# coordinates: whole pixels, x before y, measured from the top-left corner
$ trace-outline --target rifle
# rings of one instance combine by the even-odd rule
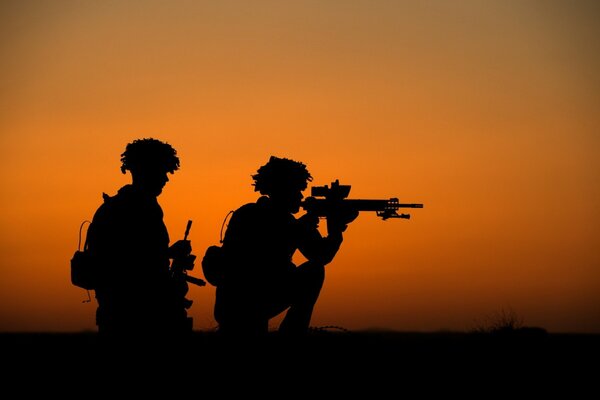
[[[301,204],[302,208],[308,212],[313,213],[320,217],[325,217],[340,209],[351,209],[357,211],[375,211],[378,216],[385,220],[389,218],[400,218],[409,219],[411,214],[398,214],[398,208],[423,208],[423,204],[413,203],[400,203],[397,198],[368,200],[358,199],[347,199],[351,188],[351,185],[340,185],[338,179],[330,185],[317,186],[311,187],[311,196],[306,198]]]
[[[196,256],[185,250],[179,249],[173,258],[169,272],[174,284],[174,293],[184,310],[181,321],[181,329],[186,332],[191,332],[193,329],[193,318],[187,316],[186,310],[192,306],[193,301],[185,297],[188,291],[188,287],[187,282],[200,286],[206,285],[205,281],[199,278],[193,277],[187,274],[187,271],[193,269]],[[192,220],[188,220],[183,241],[186,241],[192,224]]]
[[[202,279],[198,278],[188,275],[187,271],[191,270],[195,267],[193,262],[197,256],[191,254],[187,254],[183,256],[173,259],[170,270],[172,278],[176,280],[182,279],[187,282],[194,284],[198,286],[205,286],[206,282]],[[186,241],[192,224],[192,220],[188,220],[183,240]],[[188,309],[191,305],[192,301],[187,299],[183,299]]]

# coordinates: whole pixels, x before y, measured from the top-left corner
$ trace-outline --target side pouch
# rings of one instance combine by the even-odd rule
[[[96,267],[92,257],[87,251],[83,250],[84,251],[77,250],[74,254],[70,262],[71,266],[71,283],[76,286],[88,290],[96,289]]]
[[[218,286],[222,282],[225,269],[225,256],[223,248],[220,246],[213,245],[213,246],[208,247],[202,260],[202,268],[205,279],[213,286]]]
[[[71,283],[76,286],[88,290],[95,289],[97,281],[97,267],[92,256],[87,249],[87,238],[83,250],[80,250],[81,242],[81,235],[84,224],[90,221],[85,221],[80,225],[78,250],[74,254],[70,261],[71,271]]]

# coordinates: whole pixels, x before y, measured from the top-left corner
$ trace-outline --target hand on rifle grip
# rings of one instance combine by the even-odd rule
[[[311,212],[309,212],[299,217],[301,218],[298,218],[299,223],[306,229],[309,230],[315,230],[318,228],[319,220],[319,216]]]
[[[177,259],[178,258],[183,258],[191,254],[192,248],[190,240],[179,240],[172,245],[169,249],[169,258]]]
[[[335,210],[334,212],[327,216],[327,224],[328,234],[339,232],[339,233],[344,232],[347,228],[348,224],[355,220],[359,216],[359,211],[352,208],[344,207]]]

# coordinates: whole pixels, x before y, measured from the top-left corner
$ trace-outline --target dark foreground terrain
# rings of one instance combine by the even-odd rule
[[[335,390],[338,395],[364,391],[390,393],[416,387],[423,394],[454,388],[454,393],[483,386],[488,389],[480,393],[483,397],[497,393],[528,390],[532,395],[567,390],[572,396],[579,391],[597,393],[600,368],[600,335],[572,334],[551,334],[536,329],[501,333],[468,333],[342,332],[316,331],[303,338],[283,338],[274,333],[262,339],[226,339],[213,332],[195,332],[187,339],[149,338],[131,338],[118,341],[105,341],[95,333],[58,334],[48,333],[0,334],[0,349],[5,370],[3,382],[10,384],[11,380],[26,377],[32,386],[23,388],[36,389],[39,378],[60,377],[51,379],[57,385],[88,384],[86,393],[102,390],[115,381],[126,387],[135,381],[136,390],[146,390],[163,385],[175,391],[196,391],[198,396],[205,390],[270,393],[277,387],[285,387],[288,395],[308,390]]]

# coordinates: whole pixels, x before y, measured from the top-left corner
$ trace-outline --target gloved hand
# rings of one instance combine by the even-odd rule
[[[171,267],[172,270],[193,270],[196,257],[196,256],[192,254],[188,254],[183,256],[173,258],[172,264]]]
[[[342,233],[346,230],[349,223],[353,221],[358,217],[359,213],[358,211],[352,208],[348,207],[342,207],[337,209],[329,215],[327,217],[327,226],[328,234]]]
[[[189,240],[179,240],[169,247],[169,258],[174,258],[172,259],[184,257],[190,254],[192,250],[191,243]]]
[[[191,253],[192,249],[190,240],[179,240],[172,245],[169,249],[169,258],[173,259],[172,269],[190,270],[193,269],[194,263],[196,256]]]
[[[298,223],[301,225],[304,230],[318,230],[319,218],[318,216],[314,214],[309,212],[298,218]]]

